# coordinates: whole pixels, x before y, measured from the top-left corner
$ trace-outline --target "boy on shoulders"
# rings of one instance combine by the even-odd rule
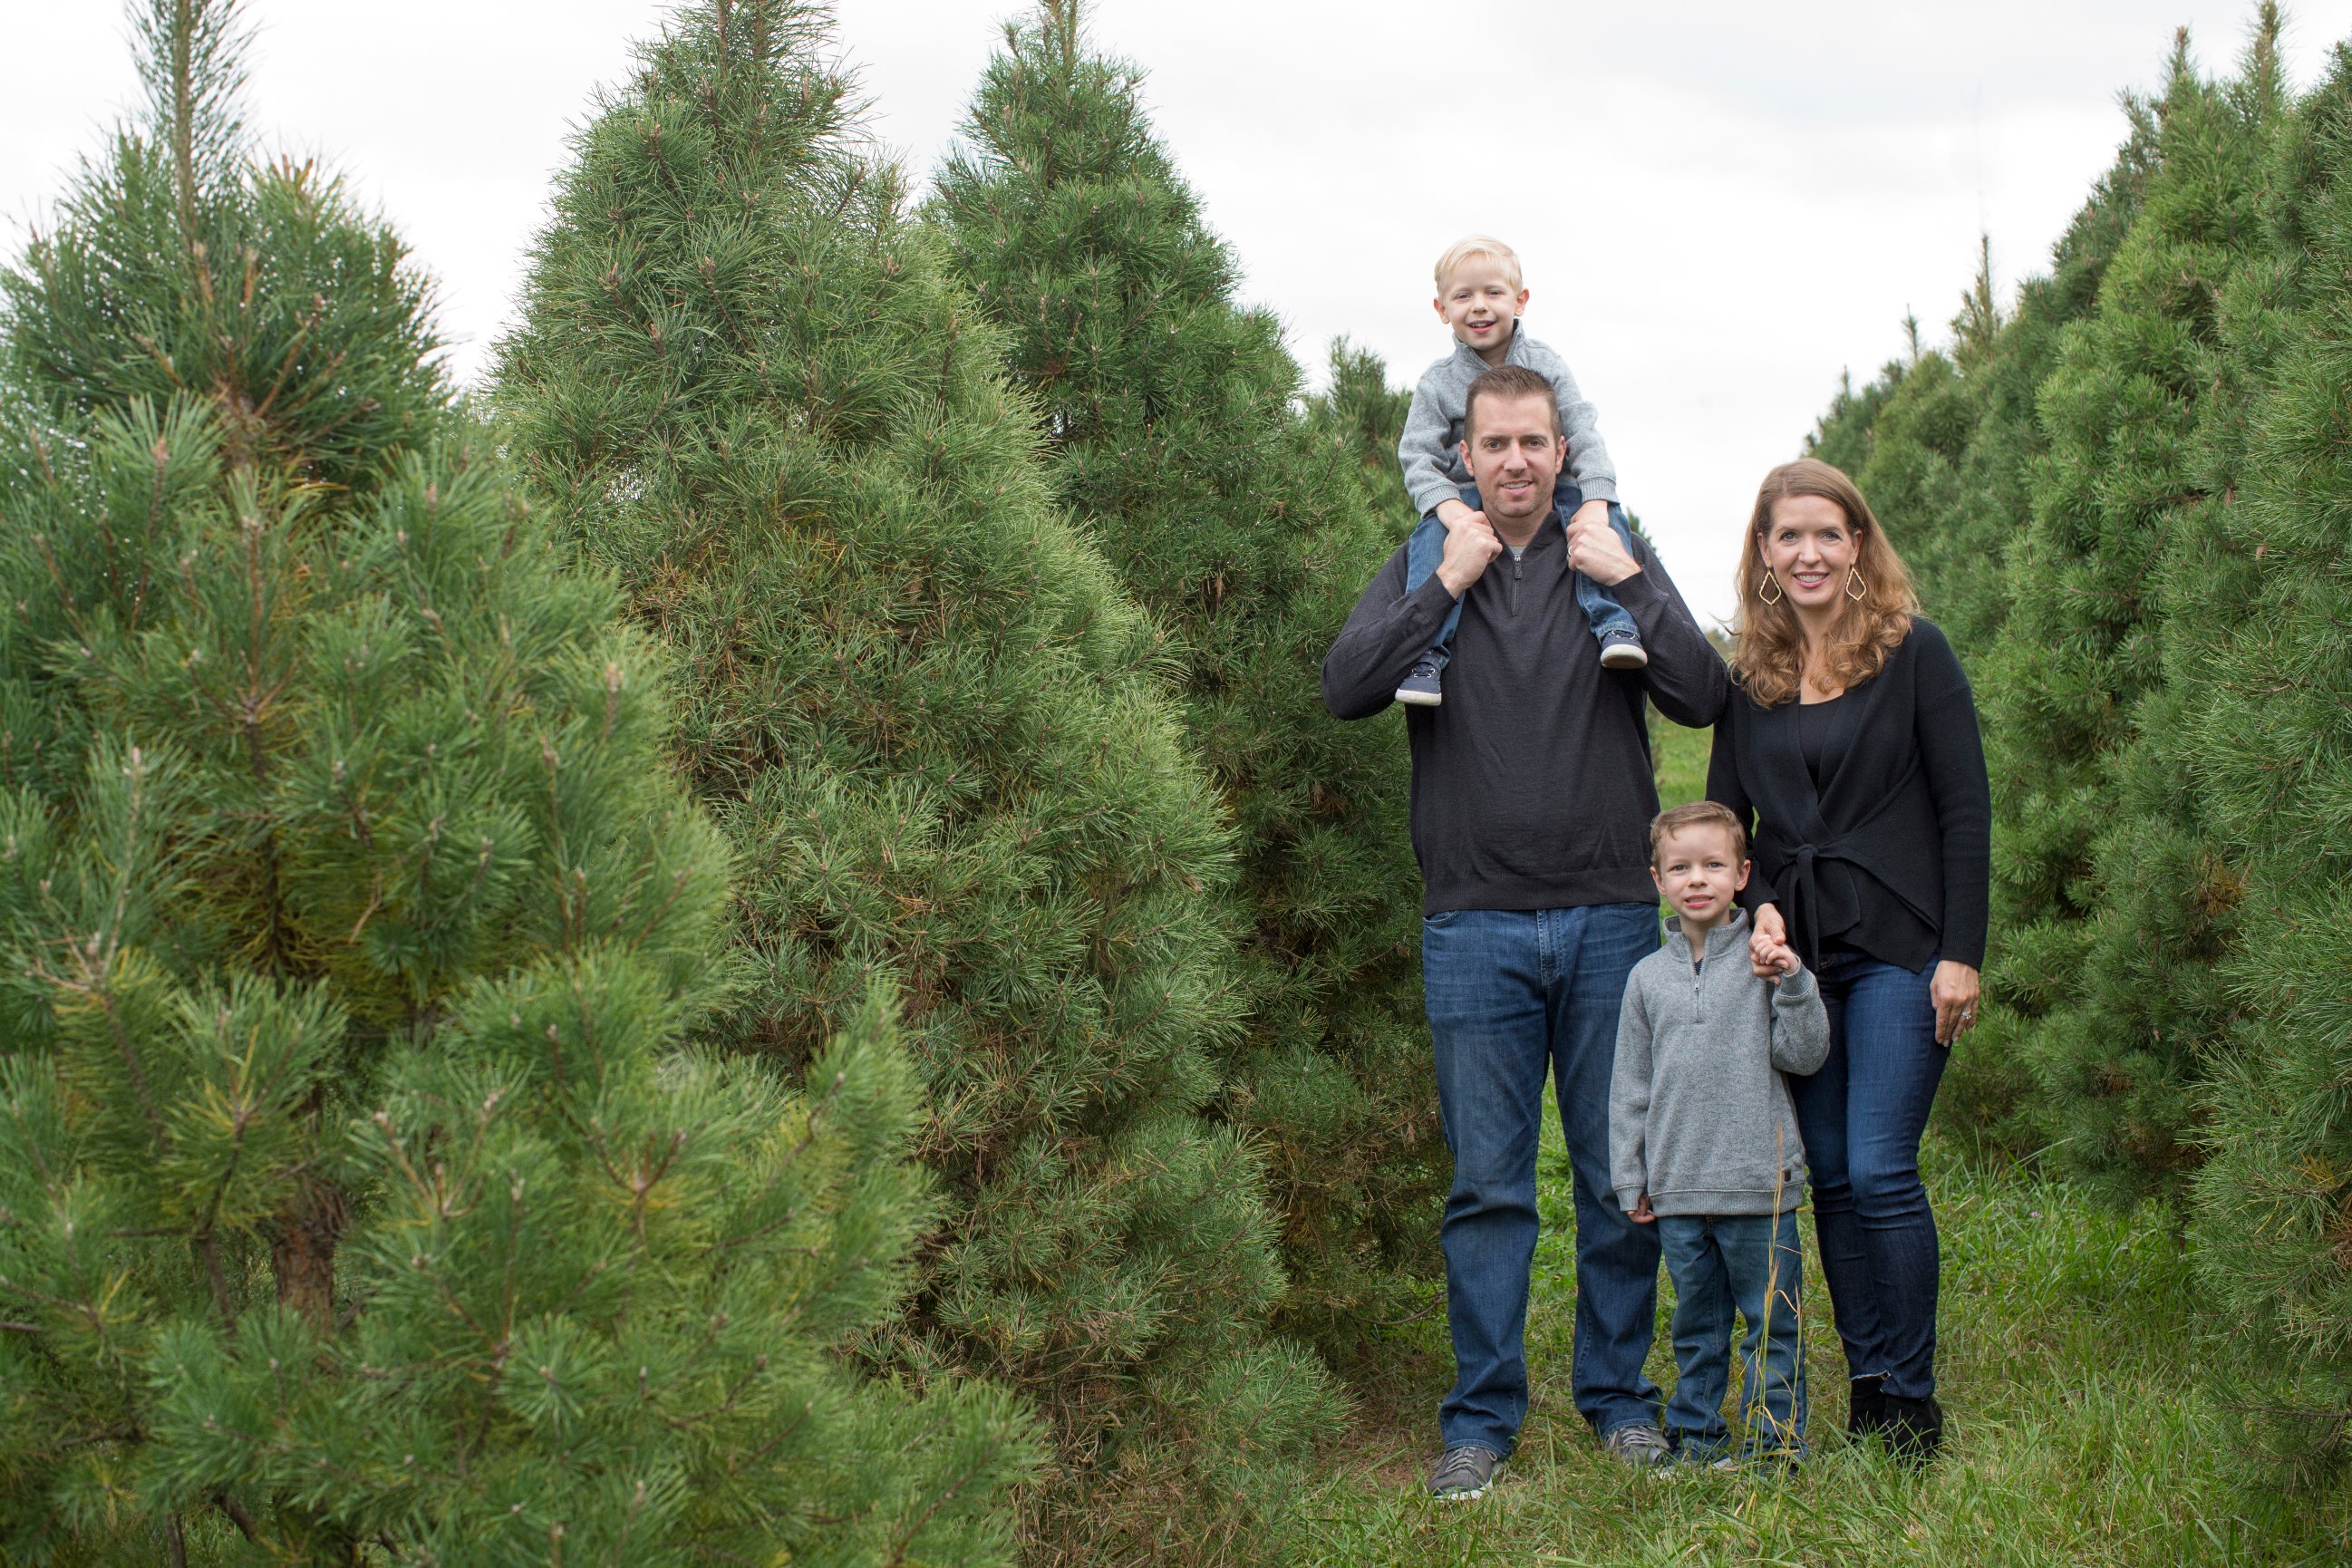
[[[1569,453],[1553,498],[1562,525],[1589,513],[1609,524],[1630,552],[1631,531],[1617,497],[1615,471],[1599,431],[1597,415],[1559,354],[1517,330],[1529,296],[1516,252],[1497,238],[1471,235],[1449,247],[1435,265],[1435,310],[1457,340],[1454,350],[1425,370],[1415,388],[1398,450],[1405,488],[1423,517],[1408,545],[1406,591],[1416,589],[1436,570],[1448,531],[1485,510],[1460,452],[1469,385],[1485,371],[1507,364],[1523,366],[1541,375],[1553,390]],[[1579,574],[1575,595],[1608,669],[1640,669],[1648,657],[1633,620],[1608,587]],[[1405,705],[1438,706],[1460,606],[1393,695]]]

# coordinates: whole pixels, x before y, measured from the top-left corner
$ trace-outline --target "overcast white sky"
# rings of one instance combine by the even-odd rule
[[[1462,231],[1493,230],[1521,249],[1533,291],[1528,327],[1565,353],[1600,411],[1629,502],[1643,516],[1696,608],[1724,616],[1738,533],[1763,469],[1791,454],[1849,365],[1859,381],[1899,350],[1906,307],[1941,339],[1987,231],[2001,283],[2036,270],[2123,134],[2116,93],[2158,87],[2174,26],[2185,24],[2209,73],[2232,69],[2254,8],[2252,0],[1686,0],[1669,5],[1626,0],[1097,0],[1096,41],[1146,66],[1158,128],[1244,268],[1247,296],[1277,310],[1312,375],[1341,332],[1381,351],[1402,383],[1449,346],[1428,306],[1433,257]],[[667,8],[655,0],[406,0],[397,7],[307,0],[248,0],[262,30],[250,93],[254,121],[273,148],[326,154],[394,219],[441,285],[459,374],[473,375],[504,320],[565,133]],[[0,209],[12,252],[76,155],[94,147],[134,92],[121,8],[108,0],[0,0],[0,37],[16,65],[0,105]],[[877,133],[926,174],[950,139],[1010,0],[839,0],[839,46],[862,68]],[[2291,11],[2287,61],[2300,87],[2352,31],[2352,0],[2305,0]]]

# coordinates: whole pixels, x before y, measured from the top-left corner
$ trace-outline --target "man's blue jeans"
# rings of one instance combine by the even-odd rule
[[[1571,1378],[1575,1407],[1603,1436],[1629,1424],[1654,1425],[1660,1392],[1642,1370],[1653,1336],[1660,1247],[1654,1226],[1633,1224],[1619,1207],[1610,1184],[1609,1108],[1618,1017],[1629,970],[1661,941],[1654,905],[1623,903],[1532,911],[1460,910],[1424,920],[1423,961],[1443,1123],[1455,1168],[1442,1229],[1457,1382],[1440,1408],[1444,1446],[1475,1445],[1507,1456],[1513,1448],[1529,1401],[1523,1335],[1538,1224],[1536,1165],[1547,1068],[1556,1077],[1559,1115],[1572,1164],[1578,1293]]]
[[[1883,1394],[1914,1400],[1932,1395],[1939,1268],[1938,1238],[1918,1164],[1918,1146],[1949,1052],[1937,1044],[1930,986],[1936,958],[1916,973],[1848,949],[1822,953],[1817,973],[1830,1024],[1831,1051],[1819,1072],[1787,1079],[1808,1161],[1823,1276],[1851,1377],[1881,1377]]]
[[[1777,1215],[1662,1215],[1655,1222],[1677,1301],[1671,1323],[1678,1370],[1676,1387],[1665,1411],[1665,1431],[1685,1458],[1700,1459],[1728,1456],[1734,1445],[1720,1411],[1727,1391],[1735,1310],[1748,1326],[1742,1355],[1742,1454],[1801,1454],[1807,1418],[1799,1302],[1802,1265],[1794,1208]]]
[[[1633,619],[1607,587],[1579,572],[1573,579],[1577,601],[1596,640],[1639,635]],[[1433,511],[1423,517],[1408,541],[1405,589],[1410,594],[1433,574],[1441,560],[1447,531]],[[1450,647],[1463,610],[1459,597],[1449,611],[1427,656],[1442,669],[1450,660]],[[1564,479],[1556,488],[1554,497],[1555,518],[1563,527],[1581,503],[1581,491]],[[1612,528],[1630,553],[1633,548],[1630,528],[1622,507],[1612,501],[1609,511]],[[1464,488],[1459,498],[1475,510],[1484,510],[1480,495],[1475,488]]]

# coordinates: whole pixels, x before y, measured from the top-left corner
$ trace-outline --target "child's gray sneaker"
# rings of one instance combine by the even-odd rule
[[[1637,635],[1630,632],[1619,632],[1604,636],[1601,644],[1601,662],[1605,669],[1637,669],[1646,668],[1648,661],[1646,652]]]
[[[1663,1433],[1654,1426],[1635,1423],[1621,1426],[1607,1434],[1602,1440],[1605,1452],[1632,1467],[1640,1469],[1654,1469],[1672,1464],[1674,1457],[1670,1445]]]
[[[1433,1499],[1443,1500],[1467,1500],[1481,1497],[1488,1489],[1504,1458],[1491,1449],[1474,1445],[1464,1445],[1448,1448],[1436,1462],[1430,1476],[1429,1491]]]
[[[1442,705],[1441,668],[1433,659],[1424,658],[1416,663],[1394,692],[1394,700],[1402,705],[1433,707]]]

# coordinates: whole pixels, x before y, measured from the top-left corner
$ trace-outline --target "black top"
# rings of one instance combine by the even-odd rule
[[[1633,552],[1645,568],[1615,587],[1616,597],[1635,620],[1651,661],[1644,671],[1608,672],[1575,596],[1562,529],[1546,524],[1518,560],[1500,555],[1465,594],[1440,707],[1406,710],[1412,773],[1412,838],[1424,877],[1426,914],[1463,909],[1529,910],[1620,902],[1654,903],[1646,827],[1657,806],[1646,728],[1647,701],[1679,724],[1714,723],[1727,695],[1727,673],[1660,565],[1638,540]],[[1388,708],[1398,683],[1433,640],[1454,598],[1434,575],[1409,595],[1404,592],[1405,552],[1399,548],[1371,581],[1321,666],[1327,708],[1339,719],[1363,719]]]
[[[1841,706],[1845,701],[1842,696],[1811,705],[1800,703],[1798,713],[1798,733],[1801,750],[1809,775],[1818,790],[1832,764],[1832,758],[1841,756],[1851,743],[1851,723],[1840,723],[1841,719],[1849,720],[1854,709]]]
[[[1979,725],[1966,674],[1942,633],[1929,622],[1915,617],[1911,634],[1890,655],[1877,677],[1849,690],[1824,719],[1820,785],[1810,770],[1801,734],[1811,722],[1799,702],[1761,709],[1735,683],[1715,736],[1707,794],[1751,824],[1755,874],[1741,904],[1779,903],[1800,956],[1812,966],[1825,944],[1856,949],[1882,961],[1916,971],[1937,955],[1978,968],[1982,965],[1989,914],[1990,798]]]

